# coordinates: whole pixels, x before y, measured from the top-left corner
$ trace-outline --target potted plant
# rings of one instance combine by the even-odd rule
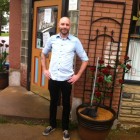
[[[0,47],[0,89],[3,89],[7,87],[8,85],[8,80],[9,82],[8,76],[9,78],[9,73],[6,66],[7,55],[8,57],[7,49],[9,46],[9,45],[4,43],[7,42],[5,40],[1,40]]]
[[[87,104],[83,103],[82,105],[78,106],[77,110],[76,110],[79,127],[79,134],[82,140],[96,139],[101,140],[105,140],[111,128],[116,117],[116,112],[109,106],[105,105],[104,99],[107,98],[112,98],[114,89],[114,87],[121,86],[123,86],[123,80],[117,77],[120,75],[122,78],[122,74],[127,73],[128,73],[131,68],[131,65],[127,63],[131,61],[128,56],[125,56],[124,61],[123,63],[119,61],[118,62],[114,62],[115,66],[113,65],[105,64],[103,59],[97,59],[96,66],[91,66],[87,69],[88,71],[89,78],[94,79],[93,82],[93,87],[91,96],[90,101],[91,102]]]

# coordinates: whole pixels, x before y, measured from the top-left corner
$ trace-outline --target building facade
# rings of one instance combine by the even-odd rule
[[[133,34],[139,35],[139,31],[138,26],[135,31],[135,22],[132,23],[132,15],[134,12],[136,17],[139,10],[134,8],[134,3],[138,3],[140,0],[109,0],[111,1],[103,0],[75,0],[71,1],[61,0],[39,0],[41,1],[33,0],[10,0],[10,42],[9,40],[10,48],[10,54],[9,58],[10,64],[10,69],[9,86],[18,86],[20,85],[31,91],[49,99],[48,82],[43,75],[41,69],[40,56],[41,50],[45,42],[49,36],[58,32],[57,25],[59,20],[61,16],[66,16],[70,17],[72,23],[72,27],[70,32],[76,36],[80,39],[89,57],[89,65],[93,65],[97,56],[103,57],[109,53],[104,54],[104,50],[107,50],[110,45],[114,48],[115,52],[111,57],[119,58],[121,61],[129,51],[129,44],[131,38]],[[128,92],[124,91],[119,88],[115,88],[113,91],[113,96],[111,100],[111,104],[118,114],[118,118],[122,121],[130,121],[125,119],[129,116],[133,119],[140,117],[139,91],[137,94],[136,102],[138,105],[138,107],[134,106],[135,102],[133,104],[132,101],[136,96],[136,94],[134,98],[133,92],[128,94]],[[90,95],[85,87],[87,82],[85,79],[85,74],[83,74],[79,81],[73,86],[72,101],[72,105],[73,111],[76,107],[76,106],[83,102],[83,96],[85,101],[89,101]],[[130,75],[124,78],[128,82],[135,88],[135,81],[138,85],[140,79],[133,79]],[[81,63],[78,58],[75,58],[75,72],[79,69]],[[126,99],[125,95],[130,95],[131,93],[131,97]],[[49,63],[50,56],[45,60]],[[132,106],[127,107],[130,101]],[[136,110],[134,114],[132,114],[132,110]],[[126,86],[124,90],[128,89],[126,84]],[[123,98],[121,93],[125,93],[124,94]],[[138,37],[133,36],[133,39]],[[108,39],[109,36],[112,40]],[[45,24],[44,21],[48,21]],[[116,47],[119,48],[116,51]],[[89,88],[91,89],[91,84]],[[74,118],[74,114],[72,113],[72,114]]]

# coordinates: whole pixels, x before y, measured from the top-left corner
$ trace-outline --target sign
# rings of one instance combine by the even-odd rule
[[[77,10],[77,0],[69,0],[69,10]]]
[[[44,34],[43,32],[43,47],[45,47],[45,45],[50,37],[50,36],[49,32],[45,32]]]
[[[45,22],[50,23],[51,23],[51,18],[52,14],[51,16],[52,9],[51,8],[47,8],[46,10],[45,8],[45,14],[44,18]]]

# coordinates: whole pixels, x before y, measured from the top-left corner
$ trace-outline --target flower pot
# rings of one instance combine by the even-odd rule
[[[0,89],[2,89],[6,88],[9,84],[9,73],[7,72],[0,72]]]
[[[116,117],[116,115],[115,111],[106,106],[99,106],[97,114],[99,115],[95,118],[92,118],[86,115],[81,114],[80,112],[86,108],[88,106],[80,105],[77,109],[76,114],[77,112],[78,126],[79,135],[81,139],[82,140],[105,140],[108,135],[111,128]]]

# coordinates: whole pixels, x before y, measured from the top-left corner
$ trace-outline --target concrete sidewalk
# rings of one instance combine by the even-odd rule
[[[25,88],[21,87],[8,87],[6,88],[0,92],[0,115],[6,116],[10,116],[26,118],[39,119],[47,119],[49,115],[49,101],[31,92],[26,90]]]
[[[0,140],[62,140],[63,134],[62,135],[62,131],[61,129],[57,129],[49,135],[47,136],[43,136],[42,133],[44,131],[44,127],[40,125],[33,125],[29,126],[31,125],[19,124],[13,124],[9,123],[11,124],[0,124]],[[74,131],[70,131],[71,140],[80,140],[79,136],[78,135],[77,130],[72,130]]]
[[[49,101],[42,97],[29,91],[22,87],[7,87],[7,88],[1,91],[0,92],[0,115],[1,117],[5,117],[9,119],[20,120],[30,120],[39,121],[39,120],[43,121],[48,122],[49,114]],[[62,135],[63,137],[62,131],[59,127],[56,131],[51,134],[47,137],[42,135],[43,130],[44,132],[45,126],[41,125],[28,125],[24,124],[4,123],[5,124],[0,124],[0,139],[3,140],[52,140],[62,140]],[[71,136],[71,140],[80,140],[77,130],[73,130],[72,133],[70,130]],[[58,107],[57,119],[60,120],[61,118],[62,108]]]
[[[42,133],[46,127],[41,124],[37,125],[34,125],[19,123],[27,119],[31,120],[38,121],[43,120],[43,123],[48,122],[49,114],[49,101],[44,98],[29,91],[22,87],[7,87],[7,88],[1,91],[0,92],[0,115],[3,119],[3,117],[7,117],[9,119],[15,119],[16,123],[15,124],[12,120],[10,123],[0,123],[0,140],[62,140],[62,135],[63,137],[62,131],[60,127],[53,132],[48,136],[43,136]],[[135,139],[136,140],[140,140],[140,129],[139,129],[135,131],[121,130],[112,130],[106,140],[131,140]],[[71,140],[81,140],[78,134],[78,130],[77,129],[75,130],[70,130],[71,138]],[[57,119],[61,119],[61,115],[62,109],[60,106],[58,109]],[[18,122],[18,119],[23,120]]]

